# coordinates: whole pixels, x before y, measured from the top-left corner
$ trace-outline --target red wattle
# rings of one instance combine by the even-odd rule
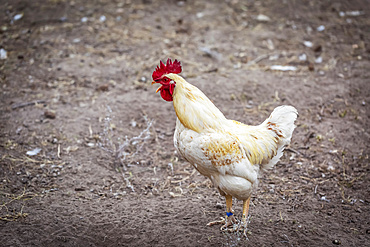
[[[165,88],[167,89],[162,89],[160,93],[162,98],[167,101],[173,101],[173,98],[171,93],[170,92],[169,88]]]
[[[176,84],[170,84],[170,92],[172,98],[172,96],[174,91],[175,85]]]

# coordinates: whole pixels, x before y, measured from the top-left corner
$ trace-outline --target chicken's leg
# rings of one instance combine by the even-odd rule
[[[250,196],[247,200],[243,200],[243,211],[242,215],[241,228],[244,229],[244,234],[246,234],[247,226],[248,222],[247,221],[249,209],[250,201]]]
[[[232,209],[232,196],[228,195],[225,195],[226,201],[226,220],[225,224],[221,227],[221,230],[226,230],[229,226],[233,226],[233,224],[237,223],[237,221],[234,216],[234,211]]]
[[[232,196],[228,195],[225,195],[226,201],[226,219],[222,218],[222,220],[218,221],[214,221],[207,224],[209,226],[211,226],[217,224],[223,224],[223,226],[221,228],[221,230],[226,230],[229,226],[233,226],[237,221],[234,216],[234,213],[232,209]]]

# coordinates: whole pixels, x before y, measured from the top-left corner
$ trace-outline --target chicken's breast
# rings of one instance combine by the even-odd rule
[[[174,144],[179,154],[185,158],[189,162],[203,175],[209,177],[222,194],[227,194],[242,200],[250,197],[253,188],[257,181],[259,166],[251,164],[247,157],[244,149],[241,145],[238,139],[226,133],[220,132],[214,132],[198,133],[183,126],[179,120],[177,120],[174,138]]]

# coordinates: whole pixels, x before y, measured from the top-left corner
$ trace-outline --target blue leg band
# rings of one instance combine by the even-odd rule
[[[225,214],[229,217],[233,215],[233,213],[232,212],[228,212]]]

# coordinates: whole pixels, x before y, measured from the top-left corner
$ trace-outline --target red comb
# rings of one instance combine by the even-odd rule
[[[153,72],[152,76],[153,80],[155,80],[159,79],[165,74],[173,73],[176,74],[181,73],[182,70],[181,63],[177,60],[175,58],[174,62],[170,61],[172,60],[168,58],[167,62],[165,65],[161,60],[160,62],[160,66],[157,66],[156,70]]]

